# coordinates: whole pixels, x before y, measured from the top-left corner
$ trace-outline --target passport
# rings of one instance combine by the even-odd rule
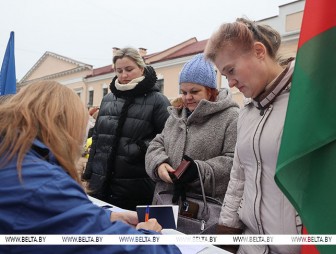
[[[154,218],[155,218],[162,227],[164,229],[176,229],[177,225],[178,211],[179,206],[177,205],[149,205],[149,219]],[[136,206],[136,211],[138,215],[138,219],[140,223],[145,221],[145,217],[147,205],[140,205]]]
[[[190,164],[191,162],[184,159],[183,159],[179,166],[178,166],[174,172],[169,172],[169,174],[173,182],[174,182],[179,179],[186,170]]]

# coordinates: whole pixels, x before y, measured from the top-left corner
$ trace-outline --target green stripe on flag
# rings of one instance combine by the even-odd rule
[[[302,45],[298,52],[295,67],[282,140],[278,160],[275,180],[280,188],[298,211],[310,234],[336,234],[336,228],[336,101],[336,26],[307,41]],[[336,246],[321,246],[317,246],[321,253],[336,253]]]

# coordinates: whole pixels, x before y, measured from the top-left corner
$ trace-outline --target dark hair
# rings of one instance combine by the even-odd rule
[[[223,48],[229,46],[240,47],[242,50],[247,51],[251,50],[255,42],[260,42],[266,47],[268,55],[273,59],[276,60],[278,51],[281,44],[281,36],[276,30],[269,26],[264,24],[257,24],[256,22],[243,18],[238,18],[236,22],[230,23],[226,23],[222,24],[219,28],[210,38],[207,44],[205,51],[205,56],[212,61],[214,61],[216,57],[217,52]]]

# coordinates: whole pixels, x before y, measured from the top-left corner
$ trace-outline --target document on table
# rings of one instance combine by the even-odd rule
[[[177,246],[180,250],[182,254],[193,254],[202,253],[206,254],[221,253],[230,253],[216,247],[212,245],[208,245],[204,244],[206,245],[177,245]],[[88,195],[88,197],[93,203],[94,204],[100,207],[104,207],[106,209],[110,209],[108,210],[119,212],[126,211],[128,211],[113,205],[111,205],[105,202],[98,199],[92,197]],[[182,236],[185,234],[173,229],[164,229],[163,228],[162,233],[163,234],[169,235],[167,234],[176,235],[178,234]]]
[[[140,222],[144,222],[145,220],[145,216],[147,209],[149,218],[153,218],[157,219],[158,223],[165,229],[176,229],[178,216],[178,210],[179,206],[177,205],[150,205],[146,206],[142,205],[139,205],[135,207],[138,215],[139,221]]]
[[[184,245],[176,244],[176,245],[180,250],[182,254],[196,254],[208,247],[210,245]],[[163,229],[162,232],[163,235],[174,235],[178,234],[182,236],[184,235],[184,234],[176,230],[172,229]]]
[[[98,206],[103,208],[108,209],[114,212],[121,212],[125,211],[125,210],[119,207],[112,205],[109,204],[105,202],[95,198],[88,195],[88,197],[92,202],[94,204]]]

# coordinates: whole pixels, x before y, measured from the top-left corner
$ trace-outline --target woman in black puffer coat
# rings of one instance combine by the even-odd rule
[[[89,195],[125,209],[135,210],[136,205],[149,205],[152,201],[155,184],[148,176],[145,170],[145,154],[149,143],[156,135],[161,132],[169,115],[167,109],[170,104],[167,98],[161,93],[156,85],[157,77],[153,68],[146,65],[136,49],[130,48],[125,48],[116,52],[113,61],[115,70],[117,74],[113,79],[110,85],[111,92],[104,97],[101,104],[99,114],[93,131],[92,142],[89,158],[83,177],[89,184]]]

